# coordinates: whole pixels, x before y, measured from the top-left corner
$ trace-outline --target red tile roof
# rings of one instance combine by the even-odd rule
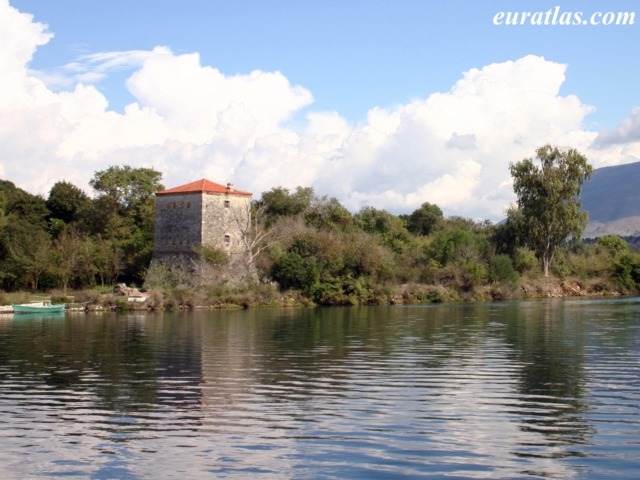
[[[210,193],[227,194],[243,196],[251,196],[253,193],[240,190],[234,188],[232,184],[225,186],[205,179],[201,179],[190,183],[172,188],[157,192],[156,195],[163,195],[189,193]]]

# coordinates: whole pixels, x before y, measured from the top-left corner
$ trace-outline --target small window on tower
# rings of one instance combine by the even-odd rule
[[[225,246],[229,246],[231,242],[231,238],[230,235],[226,234],[225,236],[224,234],[224,244]]]
[[[225,200],[224,202],[224,206],[225,208],[229,208],[230,206],[230,202],[229,200]]]

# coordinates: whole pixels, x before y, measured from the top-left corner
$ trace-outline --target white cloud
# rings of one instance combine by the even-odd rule
[[[507,164],[532,155],[536,147],[548,143],[575,147],[588,154],[596,166],[638,160],[638,150],[621,151],[630,144],[589,148],[598,134],[585,130],[581,124],[591,108],[572,95],[559,95],[567,67],[536,56],[471,69],[447,92],[440,92],[392,109],[372,108],[361,124],[351,125],[336,112],[310,112],[313,96],[307,89],[293,84],[280,72],[253,71],[247,74],[229,76],[210,66],[202,65],[198,53],[176,54],[164,46],[148,51],[110,52],[84,56],[54,72],[30,72],[27,68],[35,50],[53,38],[44,27],[0,0],[0,65],[3,70],[0,87],[11,94],[0,97],[0,174],[30,192],[46,194],[55,181],[64,179],[86,189],[94,172],[116,164],[151,167],[163,172],[165,185],[173,186],[203,177],[222,183],[233,181],[238,187],[260,193],[276,186],[313,186],[318,194],[335,196],[354,211],[365,205],[408,213],[426,201],[440,205],[446,214],[499,219],[513,197]],[[123,67],[132,71],[125,85],[135,100],[120,113],[110,110],[108,100],[92,83]],[[635,139],[638,114],[633,114],[617,131],[622,142]],[[303,122],[298,119],[307,109]]]
[[[623,120],[614,130],[608,130],[602,131],[594,141],[594,148],[605,148],[611,145],[618,145],[632,143],[640,143],[640,108],[635,108],[628,117]]]
[[[53,36],[44,25],[33,21],[33,16],[29,14],[20,12],[10,7],[7,0],[0,0],[0,22],[2,22],[2,29],[0,29],[0,43],[3,47],[0,51],[0,69],[3,73],[2,77],[4,86],[10,81],[23,76],[27,64],[32,58],[37,47],[46,44]]]
[[[97,83],[107,77],[109,73],[119,70],[126,70],[140,67],[146,60],[165,53],[170,54],[167,49],[157,48],[150,52],[137,50],[122,52],[104,52],[80,56],[77,60],[71,62],[57,69],[46,71],[34,71],[30,73],[42,80],[48,85],[57,89],[72,88],[79,83]]]
[[[594,157],[598,159],[598,166],[606,166],[630,163],[640,161],[640,108],[634,108],[628,116],[621,121],[615,129],[601,131],[594,140],[591,146],[591,151]]]

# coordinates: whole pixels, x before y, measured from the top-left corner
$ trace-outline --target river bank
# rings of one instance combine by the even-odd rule
[[[526,277],[513,284],[499,283],[467,289],[457,289],[450,286],[413,283],[393,286],[370,287],[340,295],[329,297],[329,301],[319,302],[302,292],[296,290],[280,291],[273,285],[256,285],[237,287],[219,287],[211,289],[183,289],[139,291],[135,289],[123,289],[120,284],[112,289],[83,290],[65,293],[54,291],[48,293],[48,298],[55,303],[67,303],[67,311],[86,312],[115,311],[150,311],[237,309],[268,307],[378,305],[487,302],[550,298],[581,297],[615,297],[636,293],[623,291],[604,279],[596,278],[585,281],[577,279],[565,279],[539,276],[531,278]],[[12,303],[25,303],[36,297],[24,291],[0,295],[0,313],[10,313]]]

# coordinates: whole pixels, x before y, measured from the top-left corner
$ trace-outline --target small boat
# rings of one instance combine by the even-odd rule
[[[32,313],[46,314],[59,313],[64,312],[65,308],[65,304],[56,304],[54,305],[49,302],[37,302],[39,303],[20,304],[16,304],[12,305],[13,311],[16,314],[34,314]]]

